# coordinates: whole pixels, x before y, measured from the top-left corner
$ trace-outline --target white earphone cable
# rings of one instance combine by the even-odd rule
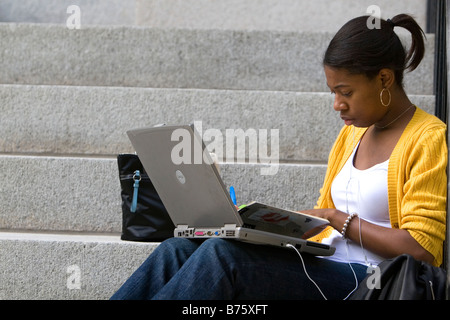
[[[300,253],[295,246],[291,245],[292,244],[287,244],[286,247],[289,247],[294,249],[297,253],[301,260],[303,267],[305,273],[307,277],[316,287],[325,300],[328,300],[325,295],[324,295],[322,291],[315,281],[310,277],[306,269],[306,267],[303,259]]]

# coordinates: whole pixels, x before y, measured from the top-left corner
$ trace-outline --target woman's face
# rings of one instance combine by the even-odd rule
[[[340,117],[344,121],[346,125],[353,125],[356,127],[368,127],[381,120],[386,113],[387,109],[383,107],[380,101],[380,93],[383,88],[381,80],[379,76],[371,79],[362,74],[350,74],[346,69],[337,69],[326,66],[324,68],[328,86],[333,94],[335,94],[334,109],[340,113]]]

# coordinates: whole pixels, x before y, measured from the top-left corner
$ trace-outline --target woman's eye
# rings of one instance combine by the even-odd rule
[[[339,94],[346,97],[350,97],[352,94],[352,92],[350,91],[348,92],[339,92]],[[337,93],[335,91],[331,91],[331,92],[329,93],[333,95]]]

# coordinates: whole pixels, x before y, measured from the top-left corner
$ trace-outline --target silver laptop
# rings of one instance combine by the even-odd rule
[[[234,239],[260,244],[264,244],[284,247],[288,244],[295,246],[299,251],[323,256],[332,255],[336,249],[328,245],[300,239],[306,231],[321,225],[328,224],[327,220],[254,202],[237,210],[200,136],[192,126],[186,124],[180,126],[164,126],[136,129],[126,132],[146,171],[155,187],[175,226],[174,236],[190,238],[209,238],[214,237]]]

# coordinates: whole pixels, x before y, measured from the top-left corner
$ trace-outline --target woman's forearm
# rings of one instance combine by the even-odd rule
[[[425,261],[431,264],[434,259],[433,255],[423,248],[411,235],[407,230],[383,227],[361,219],[356,215],[350,222],[346,228],[345,237],[359,244],[361,239],[364,248],[373,252],[385,258],[391,258],[405,253],[410,255],[419,260]],[[333,228],[340,232],[342,231],[344,224],[349,216],[347,213],[334,209],[314,209],[301,212],[327,219]]]
[[[346,229],[345,236],[351,240],[359,244],[362,239],[363,247],[385,258],[391,258],[399,255],[405,253],[409,254],[419,260],[425,261],[429,263],[433,263],[434,257],[415,240],[407,230],[383,227],[366,221],[356,216],[350,222]],[[348,216],[349,215],[336,209],[328,214],[328,219],[330,223],[336,230],[341,231]]]

